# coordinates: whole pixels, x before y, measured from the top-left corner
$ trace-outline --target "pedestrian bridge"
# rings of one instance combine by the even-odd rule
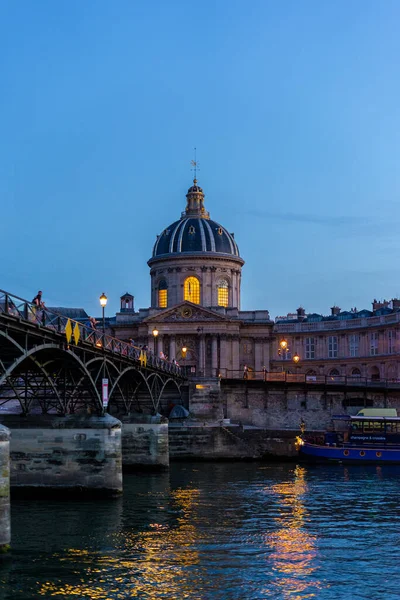
[[[0,412],[45,413],[53,413],[61,415],[80,413],[102,415],[106,410],[115,415],[136,413],[153,414],[159,413],[166,414],[171,403],[177,404],[181,398],[181,389],[186,380],[179,367],[127,343],[45,308],[41,309],[30,302],[0,289]]]

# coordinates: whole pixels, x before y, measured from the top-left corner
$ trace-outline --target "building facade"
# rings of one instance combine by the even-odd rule
[[[294,313],[273,322],[267,310],[240,311],[241,274],[244,263],[233,233],[212,219],[204,205],[204,192],[195,179],[186,196],[186,208],[181,217],[163,230],[157,237],[149,261],[151,285],[151,307],[135,311],[133,295],[126,293],[121,298],[121,310],[108,322],[114,336],[125,340],[133,339],[136,345],[146,345],[149,350],[176,360],[184,367],[188,374],[198,377],[243,377],[244,371],[251,377],[270,372],[305,373],[311,377],[315,375],[366,377],[373,379],[396,379],[400,377],[399,369],[400,359],[398,346],[400,314],[400,300],[374,302],[371,310],[342,311],[336,306],[331,309],[331,315],[307,314],[302,307]],[[284,353],[281,346],[282,339],[288,343]],[[292,359],[296,353],[300,360],[296,365]]]

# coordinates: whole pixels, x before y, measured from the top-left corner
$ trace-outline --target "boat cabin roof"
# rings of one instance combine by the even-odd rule
[[[400,422],[400,417],[376,416],[360,416],[354,415],[356,416],[350,415],[333,415],[332,418],[333,420],[356,421],[368,422],[372,421],[379,422]]]

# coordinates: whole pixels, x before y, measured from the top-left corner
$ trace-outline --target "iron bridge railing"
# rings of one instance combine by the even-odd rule
[[[285,372],[269,372],[264,370],[258,371],[249,370],[245,372],[241,370],[220,369],[218,376],[222,379],[262,380],[266,382],[303,383],[313,385],[340,385],[356,387],[373,387],[400,388],[400,379],[373,379],[356,376],[326,375],[321,375],[293,374]]]
[[[84,324],[44,307],[40,308],[31,302],[0,289],[0,314],[5,314],[12,317],[35,324],[57,333],[67,335],[71,340],[67,343],[77,345],[81,342],[88,344],[100,350],[102,349],[116,355],[131,359],[143,366],[154,368],[178,376],[183,376],[181,368],[173,363],[162,359],[153,354],[150,350],[146,350],[103,333]]]

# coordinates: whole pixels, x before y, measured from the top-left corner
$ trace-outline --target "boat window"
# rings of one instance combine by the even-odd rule
[[[386,429],[387,433],[398,433],[400,429],[399,425],[400,425],[398,422],[387,422],[386,425]]]

